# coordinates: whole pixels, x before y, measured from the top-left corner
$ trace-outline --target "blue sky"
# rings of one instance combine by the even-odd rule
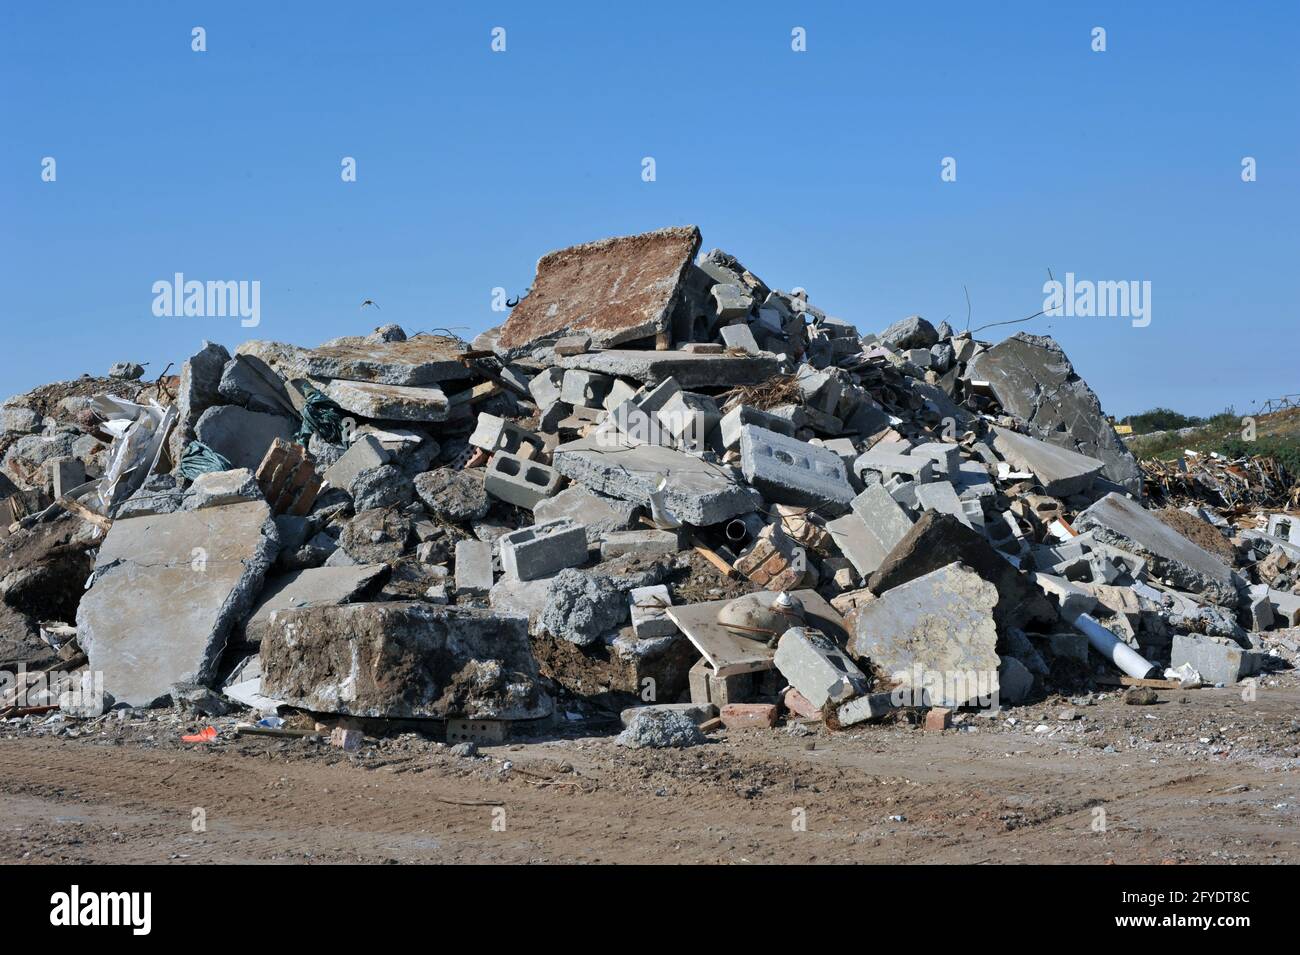
[[[775,287],[806,286],[814,303],[870,332],[912,312],[964,326],[968,286],[975,326],[1026,316],[1041,308],[1046,275],[1152,282],[1151,324],[1140,329],[1123,318],[1041,319],[980,334],[995,339],[1021,328],[1056,336],[1112,414],[1164,405],[1203,414],[1298,390],[1296,268],[1300,216],[1297,3],[557,4],[127,2],[6,4],[0,10],[0,275],[3,297],[0,396],[136,359],[154,376],[210,338],[232,347],[250,336],[311,344],[394,320],[410,331],[448,326],[467,337],[503,318],[491,310],[492,288],[525,289],[540,254],[575,242],[690,222]],[[188,278],[261,281],[261,326],[244,330],[237,319],[154,317],[152,283],[180,271]],[[192,27],[207,29],[207,53],[191,51]],[[356,157],[357,182],[340,180],[343,156]],[[1244,156],[1256,157],[1258,181],[1241,182]],[[506,53],[489,49],[494,26],[506,28]],[[957,159],[957,181],[940,181],[944,156]],[[791,51],[793,27],[807,29],[807,52]],[[1107,52],[1091,51],[1093,27],[1106,28]],[[656,182],[641,181],[644,156],[656,159]],[[57,160],[57,181],[40,179],[45,156]]]

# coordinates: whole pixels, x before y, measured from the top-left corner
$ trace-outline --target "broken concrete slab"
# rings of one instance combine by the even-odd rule
[[[312,349],[277,342],[258,340],[244,342],[235,353],[256,356],[285,380],[305,379],[320,380],[337,379],[403,386],[422,386],[469,378],[474,372],[460,360],[465,350],[463,343],[447,336],[420,335],[401,341],[374,341],[367,336],[338,338]]]
[[[541,257],[529,294],[514,307],[494,346],[503,357],[516,357],[575,333],[588,335],[594,348],[609,348],[633,341],[664,335],[670,330],[671,317],[686,273],[699,247],[700,233],[695,225],[665,229],[631,236],[614,237],[557,250]]]
[[[560,366],[566,369],[579,369],[628,378],[653,386],[673,377],[681,388],[726,387],[763,381],[779,372],[779,362],[775,355],[761,354],[756,356],[694,353],[685,351],[607,350],[559,359]]]
[[[359,476],[364,472],[389,463],[394,456],[372,435],[361,435],[348,446],[347,451],[323,473],[324,479],[331,487],[335,487],[348,491]]]
[[[867,580],[867,589],[880,596],[907,582],[937,570],[954,561],[959,561],[997,588],[998,598],[994,611],[994,620],[999,628],[1039,629],[1049,627],[1058,620],[1055,609],[1039,588],[996,552],[984,537],[950,515],[933,511],[923,514],[897,543],[878,568]]]
[[[986,703],[998,692],[997,632],[992,613],[998,601],[998,589],[969,568],[955,562],[882,593],[879,599],[862,605],[853,614],[853,635],[848,644],[849,652],[860,661],[868,662],[899,686],[912,692],[911,705],[965,706]]]
[[[1136,496],[1142,493],[1142,477],[1137,461],[1105,417],[1097,397],[1077,373],[1061,348],[1052,338],[1021,332],[975,356],[967,368],[967,378],[986,382],[1006,412],[1025,420],[1034,436],[1104,462],[1103,475]]]
[[[429,513],[444,520],[458,523],[480,519],[487,515],[490,505],[481,469],[458,470],[446,467],[416,475],[413,487]]]
[[[236,468],[245,468],[255,472],[267,451],[277,438],[286,442],[292,440],[296,429],[289,419],[281,415],[256,412],[232,405],[209,407],[200,417],[195,427],[196,439],[223,456]]]
[[[532,509],[536,522],[541,523],[567,517],[585,526],[588,543],[598,543],[606,534],[629,529],[638,508],[636,504],[590,491],[584,487],[574,486],[537,502]]]
[[[177,464],[185,447],[195,439],[195,429],[200,418],[208,409],[222,401],[219,386],[226,366],[231,356],[224,346],[205,340],[199,351],[183,363],[176,401],[177,415],[176,424],[169,440],[169,457]]]
[[[485,596],[491,591],[493,584],[493,569],[492,546],[489,542],[465,539],[457,542],[455,549],[455,584],[457,593],[473,596]]]
[[[631,589],[630,594],[630,616],[634,632],[638,638],[670,636],[678,632],[676,624],[666,615],[667,608],[673,605],[667,586],[661,584]]]
[[[1003,458],[1015,468],[1028,471],[1035,476],[1046,494],[1056,497],[1066,497],[1087,492],[1104,467],[1104,461],[1003,428],[993,427],[993,446]]]
[[[1148,561],[1150,572],[1171,582],[1174,587],[1204,596],[1208,600],[1222,606],[1235,608],[1242,583],[1234,572],[1218,558],[1179,533],[1139,504],[1113,491],[1077,515],[1074,525],[1080,531],[1091,531],[1097,541],[1128,551]]]
[[[759,493],[732,480],[723,469],[677,450],[653,445],[631,447],[594,437],[561,444],[553,453],[554,468],[570,479],[600,493],[648,507],[654,495],[662,490],[664,504],[679,521],[699,526],[711,525],[754,510],[762,503]]]
[[[1222,684],[1230,686],[1259,672],[1265,653],[1245,649],[1231,641],[1190,634],[1176,634],[1173,639],[1169,665],[1175,669],[1185,664],[1190,664],[1207,684]]]
[[[776,668],[799,693],[819,709],[828,701],[838,703],[866,691],[869,681],[843,650],[824,634],[812,628],[791,627],[779,640],[773,662]]]
[[[446,394],[436,384],[417,387],[335,379],[326,385],[323,393],[347,412],[366,418],[389,420],[435,422],[446,421],[450,415],[450,404]]]
[[[278,610],[342,604],[352,602],[373,588],[387,572],[387,564],[375,564],[311,568],[269,579],[259,599],[244,625],[244,640],[254,644],[260,643],[271,614]]]
[[[552,713],[552,702],[539,682],[537,667],[528,639],[526,619],[477,609],[398,601],[283,610],[273,612],[260,648],[263,694],[313,712],[384,718],[450,718],[513,720],[542,718]]]
[[[77,609],[78,637],[94,671],[103,671],[105,686],[117,700],[147,707],[166,695],[170,686],[184,682],[211,684],[229,631],[246,614],[259,593],[266,572],[279,548],[271,509],[261,501],[115,520],[99,550],[92,583]]]

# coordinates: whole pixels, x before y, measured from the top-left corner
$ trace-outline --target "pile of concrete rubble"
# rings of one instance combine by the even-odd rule
[[[387,326],[313,348],[251,340],[234,352],[208,342],[173,376],[146,383],[140,365],[116,365],[108,378],[56,383],[7,401],[0,411],[0,626],[7,668],[93,677],[98,694],[50,680],[43,700],[8,689],[0,713],[96,717],[104,708],[179,705],[357,721],[426,721],[458,740],[547,731],[561,721],[624,717],[624,744],[655,746],[697,743],[712,729],[822,721],[830,730],[898,717],[946,726],[952,715],[1105,685],[1236,683],[1298,649],[1282,631],[1299,623],[1300,517],[1256,514],[1234,526],[1210,508],[1146,510],[1142,470],[1054,341],[1024,333],[992,345],[913,315],[873,334],[821,311],[801,289],[775,291],[724,251],[699,252],[700,231],[689,226],[566,248],[541,258],[534,283],[503,324],[470,341]]]

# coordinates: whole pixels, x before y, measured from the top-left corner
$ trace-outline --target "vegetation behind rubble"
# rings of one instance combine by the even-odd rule
[[[1187,449],[1204,455],[1214,452],[1230,457],[1257,456],[1261,455],[1275,458],[1292,473],[1300,473],[1300,409],[1288,409],[1270,414],[1255,416],[1256,441],[1243,440],[1243,417],[1230,408],[1206,420],[1192,431],[1170,430],[1148,433],[1138,433],[1138,425],[1133,425],[1135,433],[1126,443],[1139,458],[1153,458],[1164,461],[1177,460]],[[1162,408],[1128,419],[1134,421],[1145,416],[1167,413],[1181,419],[1188,417]]]

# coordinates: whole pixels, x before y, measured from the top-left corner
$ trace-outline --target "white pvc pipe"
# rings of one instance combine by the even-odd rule
[[[1080,613],[1072,622],[1077,629],[1088,637],[1091,646],[1114,663],[1120,669],[1129,676],[1140,679],[1148,678],[1158,668],[1135,651],[1088,614]]]

